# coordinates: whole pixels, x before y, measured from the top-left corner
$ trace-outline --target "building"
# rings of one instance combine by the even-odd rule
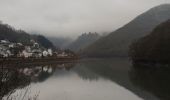
[[[10,42],[7,40],[0,40],[0,57],[12,57],[10,56],[17,57],[24,57],[26,58],[33,57],[37,58],[46,57],[54,56],[59,57],[65,57],[69,56],[69,53],[66,52],[61,50],[62,51],[54,51],[51,49],[49,49],[41,48],[39,44],[36,42],[32,40],[32,46],[30,45],[24,45],[21,43],[14,43]]]
[[[60,53],[56,56],[59,57],[67,57],[68,55],[68,53],[67,55],[64,51]]]

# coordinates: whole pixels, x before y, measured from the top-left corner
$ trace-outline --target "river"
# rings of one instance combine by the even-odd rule
[[[130,61],[126,58],[114,58],[110,59],[90,59],[82,60],[76,63],[56,64],[52,64],[40,66],[40,65],[35,66],[22,67],[22,64],[17,66],[21,66],[14,69],[3,69],[3,71],[8,72],[8,77],[2,79],[1,86],[1,95],[4,100],[6,100],[10,98],[14,98],[16,100],[27,100],[31,97],[34,98],[38,98],[38,100],[169,100],[170,96],[169,97],[170,88],[167,88],[170,82],[170,79],[166,77],[170,74],[167,70],[147,69],[137,69],[133,67]]]

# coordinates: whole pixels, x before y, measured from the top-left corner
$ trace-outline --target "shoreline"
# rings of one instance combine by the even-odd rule
[[[69,63],[78,61],[80,59],[77,57],[52,57],[38,58],[29,58],[15,57],[11,57],[7,58],[0,58],[0,63],[3,64],[34,64],[38,63],[36,64],[51,63]]]

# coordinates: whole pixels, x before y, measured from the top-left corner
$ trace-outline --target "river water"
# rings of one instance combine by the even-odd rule
[[[76,63],[56,64],[42,65],[23,67],[22,68],[20,64],[13,72],[14,69],[9,70],[9,76],[7,77],[8,81],[3,79],[2,84],[4,81],[3,87],[5,88],[1,88],[1,95],[4,100],[11,98],[13,98],[16,100],[28,100],[28,98],[35,97],[39,100],[169,100],[170,88],[167,88],[170,82],[168,78],[164,78],[170,74],[165,70],[157,71],[155,68],[155,71],[148,69],[137,69],[133,67],[130,62],[127,58],[113,58],[111,59],[93,59],[83,60]],[[8,84],[7,87],[5,84]]]

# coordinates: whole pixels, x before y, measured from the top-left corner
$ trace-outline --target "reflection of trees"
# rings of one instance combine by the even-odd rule
[[[129,72],[131,69],[131,63],[127,60],[129,59],[123,58],[114,58],[112,59],[105,59],[93,60],[82,63],[78,65],[73,69],[77,69],[75,70],[80,76],[81,77],[85,79],[94,80],[100,79],[99,78],[101,77],[107,79],[108,79],[131,91],[137,95],[143,98],[145,99],[143,100],[157,100],[157,98],[149,93],[145,91],[143,91],[139,88],[134,85],[133,84],[130,79]]]
[[[1,64],[0,67],[0,99],[1,99],[6,95],[12,94],[15,90],[23,88],[27,86],[32,82],[42,82],[49,78],[51,76],[52,76],[56,68],[61,69],[70,70],[73,66],[73,64],[55,64],[37,65],[27,65],[21,64],[23,65],[16,64],[10,65],[12,64]]]
[[[139,87],[152,93],[156,96],[160,98],[162,100],[170,100],[170,94],[169,96],[170,90],[170,86],[169,88],[170,80],[170,69],[160,68],[151,68],[153,67],[147,68],[149,67],[145,68],[141,66],[143,65],[137,65],[139,66],[135,66],[130,72],[130,77],[132,82],[137,86],[139,86]]]
[[[25,75],[21,73],[15,68],[11,69],[12,68],[2,68],[2,67],[1,65],[0,74],[0,98],[1,100],[3,96],[10,93],[15,92],[13,91],[17,88],[21,88],[27,86],[30,82],[30,78]]]
[[[76,68],[76,70],[75,70],[80,76],[81,77],[84,79],[96,80],[100,77],[101,77],[115,81],[119,83],[119,82],[121,83],[125,81],[126,81],[127,77],[128,72],[127,74],[127,68],[128,64],[127,60],[117,59],[102,59],[98,60],[94,59],[95,60],[91,59],[93,60],[83,62],[78,65],[74,69]]]
[[[87,66],[83,64],[77,64],[74,68],[74,70],[82,79],[87,80],[94,80],[92,81],[97,80],[98,80],[99,76],[98,74],[94,73],[91,69],[87,68]],[[91,67],[93,66],[88,66]]]

